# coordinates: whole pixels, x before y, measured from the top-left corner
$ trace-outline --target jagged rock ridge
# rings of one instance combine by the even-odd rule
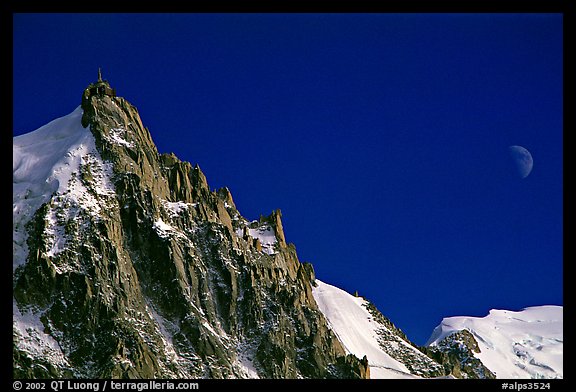
[[[477,342],[472,334],[467,330],[462,330],[453,333],[445,338],[437,345],[424,348],[424,352],[437,361],[444,364],[446,372],[454,375],[459,378],[469,378],[492,379],[496,378],[494,373],[489,370],[474,354],[480,352]]]
[[[368,365],[352,355],[347,354],[315,303],[310,285],[313,267],[299,262],[294,245],[286,243],[279,210],[255,222],[244,219],[236,208],[228,188],[212,191],[199,167],[179,160],[174,154],[159,154],[135,107],[114,93],[107,81],[98,80],[84,91],[81,106],[68,116],[58,119],[37,131],[14,139],[14,200],[13,351],[14,377],[215,378],[255,377],[276,378],[368,378]]]

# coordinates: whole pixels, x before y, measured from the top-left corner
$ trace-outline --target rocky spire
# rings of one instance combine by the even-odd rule
[[[90,85],[83,91],[81,105],[84,111],[82,119],[82,123],[83,127],[88,126],[91,117],[95,115],[94,109],[98,104],[92,102],[92,97],[96,97],[100,100],[105,97],[113,98],[116,97],[116,93],[115,89],[111,87],[108,81],[102,79],[101,68],[98,68],[98,80]]]
[[[73,149],[68,154],[76,154],[78,165],[68,183],[37,211],[28,226],[27,259],[14,276],[14,300],[19,309],[43,309],[38,318],[38,334],[50,334],[51,355],[40,350],[30,354],[27,330],[15,330],[14,376],[20,378],[243,378],[259,376],[265,378],[368,378],[367,364],[346,352],[312,297],[313,270],[299,261],[294,248],[286,244],[278,210],[265,221],[254,223],[240,215],[228,190],[211,191],[200,168],[169,154],[159,154],[135,107],[122,97],[117,97],[106,81],[102,81],[100,68],[97,82],[90,84],[83,93],[81,126],[89,128],[91,150]],[[270,226],[275,227],[276,239],[267,234]]]

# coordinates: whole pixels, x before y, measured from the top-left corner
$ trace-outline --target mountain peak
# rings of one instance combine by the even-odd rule
[[[14,250],[13,299],[14,376],[28,378],[80,377],[99,378],[327,378],[368,378],[367,362],[347,353],[313,300],[309,268],[299,261],[294,246],[286,246],[279,209],[262,221],[245,219],[237,209],[227,188],[212,192],[200,167],[180,160],[175,155],[159,153],[136,108],[114,90],[100,75],[84,90],[80,109],[32,133],[14,137]],[[64,135],[68,138],[41,138],[47,128],[51,135]],[[48,164],[35,171],[35,162]]]
[[[90,83],[88,87],[87,86],[82,95],[81,106],[85,111],[90,108],[91,100],[94,98],[98,99],[105,96],[112,97],[116,97],[116,93],[115,89],[111,87],[108,81],[102,79],[101,70],[99,67],[98,72],[98,79],[96,82]],[[89,124],[83,119],[82,125],[85,127]]]

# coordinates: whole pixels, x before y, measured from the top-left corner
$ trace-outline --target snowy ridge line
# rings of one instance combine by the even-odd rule
[[[353,296],[343,290],[316,279],[316,287],[313,288],[312,292],[320,310],[328,321],[328,325],[343,345],[346,351],[360,358],[366,355],[370,369],[370,378],[420,378],[410,372],[404,364],[392,357],[382,349],[378,341],[378,330],[386,327],[377,322],[363,305],[368,303],[365,299]]]

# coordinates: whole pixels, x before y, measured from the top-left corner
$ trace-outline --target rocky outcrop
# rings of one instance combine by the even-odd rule
[[[34,316],[46,335],[53,339],[58,361],[53,361],[46,351],[27,351],[23,332],[14,331],[14,377],[197,378],[261,377],[266,378],[369,378],[368,361],[347,355],[315,303],[310,288],[315,275],[311,265],[300,263],[293,245],[286,242],[279,209],[257,221],[248,221],[238,212],[227,187],[213,192],[200,168],[179,160],[174,154],[159,154],[148,130],[143,125],[136,108],[123,98],[105,94],[92,94],[87,90],[83,96],[83,126],[90,127],[98,152],[84,158],[81,172],[71,180],[85,188],[92,205],[79,204],[65,192],[55,194],[38,210],[27,226],[28,260],[16,270],[13,280],[15,307]],[[106,193],[100,187],[102,180],[112,184]],[[56,240],[63,244],[56,252],[52,245]]]
[[[261,216],[260,221],[262,223],[269,223],[275,232],[276,238],[280,247],[284,248],[287,246],[281,219],[282,215],[280,209],[273,211],[270,216],[267,217]]]
[[[404,332],[397,327],[385,316],[377,309],[373,303],[367,301],[366,309],[368,310],[374,319],[381,327],[377,329],[378,338],[378,342],[383,351],[399,362],[405,365],[411,374],[425,378],[432,378],[446,375],[443,367],[437,362],[431,358],[421,353],[418,346],[411,342],[404,333]]]
[[[422,351],[439,363],[443,365],[446,373],[458,378],[470,378],[493,379],[497,377],[478,359],[474,355],[474,353],[480,353],[480,349],[474,336],[470,331],[463,329],[447,336],[437,344],[433,346],[421,347]]]

